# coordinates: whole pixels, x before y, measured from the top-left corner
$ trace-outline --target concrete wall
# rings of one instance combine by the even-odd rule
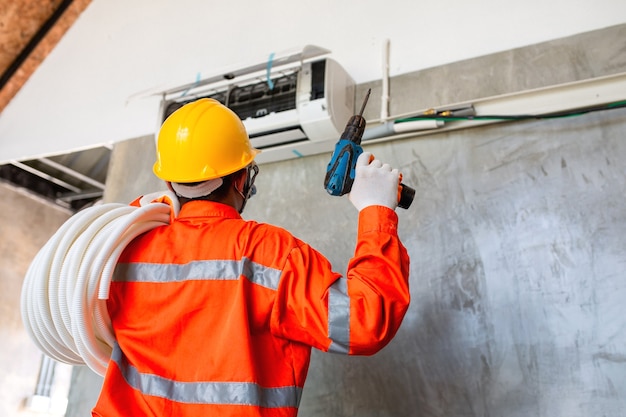
[[[302,405],[303,415],[382,416],[557,416],[624,415],[626,411],[625,343],[623,314],[626,216],[624,209],[625,151],[626,111],[593,115],[574,120],[526,123],[486,128],[371,148],[374,152],[402,167],[407,183],[416,184],[418,199],[408,212],[401,212],[401,234],[411,254],[412,305],[400,333],[389,347],[373,358],[345,358],[316,354]],[[335,210],[317,203],[311,224],[298,227],[298,220],[281,220],[330,255],[338,266],[348,256],[352,229],[335,226],[351,214],[348,207]],[[345,236],[339,237],[331,230],[341,230]],[[271,174],[280,177],[283,166]]]
[[[411,255],[412,304],[397,338],[375,357],[353,358],[315,352],[301,406],[301,416],[512,416],[573,417],[626,415],[626,340],[623,315],[626,215],[624,196],[626,189],[626,111],[622,108],[573,118],[500,124],[369,145],[374,154],[402,169],[406,183],[417,188],[417,197],[410,210],[399,210],[401,235]],[[450,65],[392,79],[392,114],[449,103],[626,71],[626,57],[623,53],[626,25]],[[327,255],[337,270],[343,271],[354,246],[356,211],[345,198],[331,198],[322,189],[327,154],[261,166],[257,184],[259,190],[243,216],[283,226]],[[150,171],[154,144],[150,136],[115,146],[106,196],[107,201],[124,201],[159,187]],[[85,416],[96,398],[100,380],[84,367],[76,369],[68,416]],[[374,101],[365,116],[378,112]]]
[[[416,186],[417,199],[408,211],[399,210],[402,237],[411,255],[412,305],[396,339],[378,355],[366,358],[351,358],[315,352],[300,411],[302,416],[543,416],[584,417],[594,415],[620,416],[626,414],[626,339],[623,316],[626,218],[626,165],[622,162],[626,155],[626,110],[617,110],[570,119],[500,125],[368,147],[380,157],[402,168],[406,183]],[[327,197],[321,186],[327,157],[322,156],[263,166],[258,181],[259,194],[250,203],[245,217],[271,222],[288,228],[329,256],[336,268],[342,272],[353,248],[356,212],[346,199]],[[78,387],[85,394],[84,383]]]
[[[0,192],[3,196],[0,200],[0,341],[0,399],[0,415],[8,417],[23,417],[40,415],[26,410],[26,399],[34,394],[42,355],[26,334],[22,324],[20,312],[20,298],[23,279],[29,264],[39,250],[58,228],[71,215],[65,211],[33,198],[6,184],[0,182]],[[69,377],[64,381],[57,378],[56,384],[57,390],[55,398],[61,397],[61,401],[67,398],[69,386]],[[62,377],[69,372],[60,365],[57,377]]]

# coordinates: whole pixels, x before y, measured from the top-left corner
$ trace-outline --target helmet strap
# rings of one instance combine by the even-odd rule
[[[254,185],[255,179],[258,173],[259,169],[255,163],[247,166],[246,169],[246,175],[243,184],[240,190],[239,181],[235,182],[235,189],[240,195],[243,199],[242,207],[239,209],[239,213],[242,213],[244,209],[249,198],[256,194],[256,186]]]

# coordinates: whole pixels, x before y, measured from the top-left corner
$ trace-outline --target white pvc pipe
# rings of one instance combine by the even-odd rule
[[[123,249],[137,236],[155,227],[168,224],[177,212],[177,204],[146,203],[141,207],[133,207],[121,204],[105,204],[88,208],[76,214],[66,221],[37,254],[31,263],[26,274],[21,294],[21,313],[26,330],[39,349],[48,356],[61,362],[76,365],[87,365],[101,376],[105,373],[115,339],[104,299],[108,298],[109,287],[115,266]]]
[[[382,65],[382,81],[381,104],[381,114],[380,118],[383,123],[388,120],[389,116],[389,102],[390,98],[389,91],[389,59],[390,43],[389,39],[386,39],[383,44]]]
[[[395,133],[402,133],[415,131],[420,130],[436,129],[444,124],[443,121],[435,120],[416,120],[416,121],[397,123],[393,124],[393,129]]]

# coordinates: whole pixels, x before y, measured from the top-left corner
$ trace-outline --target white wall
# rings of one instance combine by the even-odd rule
[[[260,2],[237,0],[222,2],[199,0],[94,0],[21,91],[0,115],[0,164],[10,160],[58,153],[142,136],[153,132],[156,126],[158,98],[128,100],[131,96],[146,90],[192,82],[197,79],[266,60],[271,54],[308,44],[318,45],[331,50],[333,57],[360,83],[381,78],[382,48],[386,39],[391,42],[390,75],[395,75],[619,24],[626,22],[626,2],[622,0],[531,0],[520,2],[496,0],[429,2],[402,0],[377,1],[275,0]]]

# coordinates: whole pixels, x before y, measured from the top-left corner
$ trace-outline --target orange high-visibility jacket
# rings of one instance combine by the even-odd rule
[[[134,240],[123,252],[115,270],[107,306],[117,341],[93,415],[102,417],[177,416],[295,416],[308,370],[311,347],[326,351],[357,355],[370,355],[384,347],[397,332],[409,304],[409,257],[397,234],[397,214],[392,210],[376,205],[360,211],[356,248],[345,277],[332,271],[329,261],[317,251],[279,227],[245,220],[231,206],[207,201],[192,201],[183,206],[178,217],[169,225],[155,228]]]

